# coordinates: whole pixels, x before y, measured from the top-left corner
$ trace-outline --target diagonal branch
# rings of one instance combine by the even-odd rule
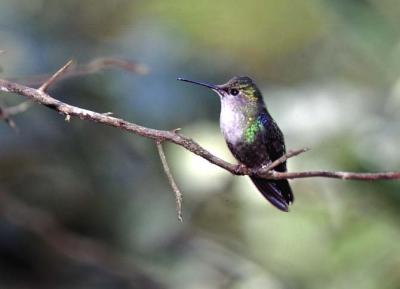
[[[66,64],[55,73],[45,82],[38,88],[38,90],[43,92],[47,91],[48,87],[51,85],[61,77],[73,63],[73,60],[69,60]]]
[[[164,171],[173,190],[175,194],[176,202],[176,210],[179,222],[183,222],[182,211],[182,194],[179,189],[175,181],[171,172],[162,146],[162,142],[157,140],[156,143],[157,148],[161,161]]]
[[[149,128],[133,123],[127,121],[120,118],[113,117],[108,114],[104,114],[85,109],[62,102],[52,97],[43,91],[22,85],[11,81],[0,79],[0,91],[19,94],[48,107],[63,115],[68,119],[72,117],[78,117],[79,119],[86,120],[118,128],[140,136],[161,142],[166,141],[176,144],[220,167],[234,174],[245,175],[253,175],[268,179],[290,179],[316,177],[321,177],[342,179],[365,180],[389,180],[400,179],[400,172],[359,173],[353,172],[339,172],[317,171],[293,172],[277,172],[268,167],[257,171],[252,170],[248,168],[229,163],[214,155],[191,139],[180,134],[176,131],[168,131]],[[297,155],[297,153],[290,152],[277,161],[270,165],[274,167],[279,163],[292,156]],[[302,153],[304,149],[295,152]]]
[[[146,74],[149,70],[145,65],[126,59],[110,57],[105,57],[101,58],[97,58],[85,65],[77,65],[71,60],[55,73],[52,75],[41,75],[32,77],[27,81],[34,86],[43,83],[37,90],[47,91],[49,87],[57,81],[70,77],[73,77],[97,73],[106,69],[117,68],[134,73],[141,74]],[[18,131],[18,127],[16,125],[11,116],[24,112],[32,105],[32,101],[27,101],[12,107],[0,107],[0,120],[4,120],[10,127]],[[7,52],[4,50],[0,50],[0,55]],[[65,119],[69,121],[70,117],[67,115]],[[107,113],[110,115],[113,113]]]
[[[307,148],[303,148],[301,149],[293,150],[289,150],[286,154],[277,159],[271,163],[266,167],[262,169],[262,173],[263,172],[267,173],[286,161],[290,158],[298,155],[308,151],[311,149]],[[261,171],[260,172],[261,174]]]

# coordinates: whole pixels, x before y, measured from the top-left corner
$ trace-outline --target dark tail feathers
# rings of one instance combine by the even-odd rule
[[[267,200],[277,208],[283,211],[288,212],[288,208],[291,203],[293,203],[294,199],[292,191],[289,184],[287,180],[268,180],[260,178],[254,177],[250,177],[253,182],[258,189],[264,196]]]

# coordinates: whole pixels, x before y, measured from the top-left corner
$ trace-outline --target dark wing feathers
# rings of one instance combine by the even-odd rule
[[[260,178],[251,177],[251,179],[258,189],[264,196],[268,200],[277,208],[283,211],[288,211],[288,206],[294,201],[294,197],[290,186],[288,180],[268,180]],[[286,152],[284,142],[284,138],[282,133],[279,128],[271,117],[269,117],[269,122],[265,128],[267,130],[264,141],[267,147],[267,150],[270,160],[273,161],[281,157]],[[286,162],[285,162],[275,168],[275,170],[282,172],[286,171]]]
[[[281,187],[280,181],[272,181],[260,178],[254,177],[250,177],[253,182],[257,188],[269,202],[279,209],[286,212],[288,211],[288,207],[292,199],[293,201],[291,190],[289,194],[287,189],[290,188],[288,184],[283,186],[286,188]],[[288,180],[283,180],[286,181]]]

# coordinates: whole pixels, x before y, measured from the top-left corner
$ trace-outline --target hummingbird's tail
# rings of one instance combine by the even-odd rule
[[[267,200],[277,208],[283,211],[288,212],[288,207],[294,200],[293,194],[290,186],[288,180],[268,180],[261,178],[254,177],[250,177],[253,182],[257,188],[263,195]]]

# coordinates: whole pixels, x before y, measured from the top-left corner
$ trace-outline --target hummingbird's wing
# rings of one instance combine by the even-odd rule
[[[272,123],[268,129],[268,133],[266,134],[265,135],[265,140],[264,140],[267,148],[267,152],[269,156],[270,161],[272,162],[281,157],[286,153],[285,143],[284,141],[284,137],[281,131],[275,122],[275,121],[271,120]],[[276,172],[277,171],[283,172],[287,170],[286,167],[286,161],[275,168]]]
[[[291,202],[289,196],[292,196],[291,190],[287,180],[283,180],[273,181],[255,177],[249,177],[253,182],[257,188],[269,202],[279,209],[286,212],[289,210],[288,207]]]
[[[256,178],[252,177],[251,179],[262,194],[276,207],[284,211],[288,211],[288,206],[295,200],[290,186],[288,180],[268,180],[260,178]],[[267,133],[264,134],[264,141],[270,161],[274,161],[282,156],[286,153],[283,134],[273,119],[269,115],[268,120],[268,124],[263,124]],[[286,161],[275,168],[276,171],[285,172],[286,170]]]

